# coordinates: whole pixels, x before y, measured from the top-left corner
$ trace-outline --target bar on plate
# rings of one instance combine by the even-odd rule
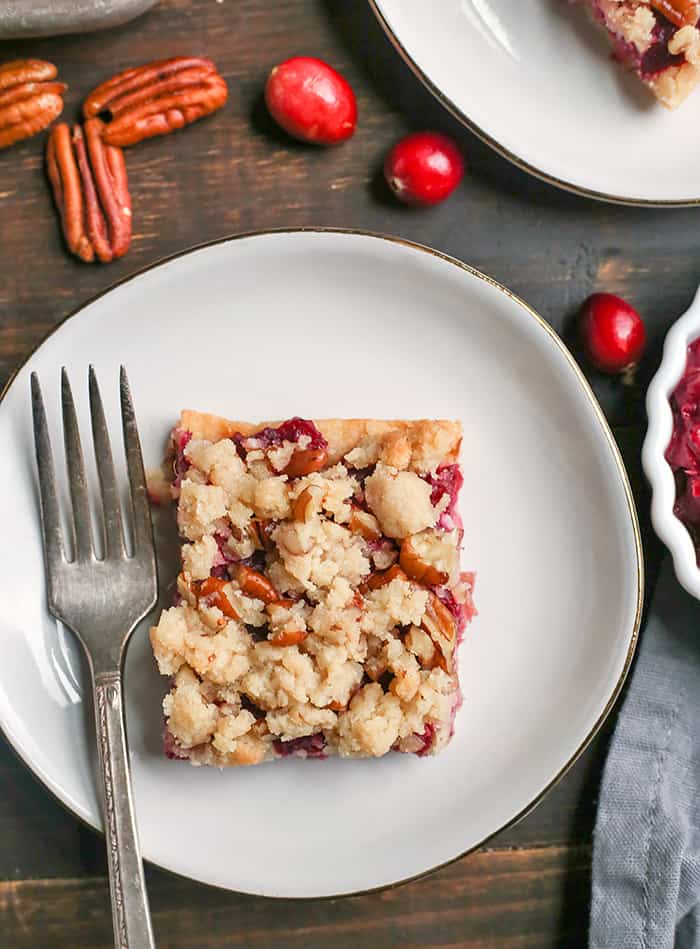
[[[472,596],[474,575],[459,568],[463,529],[457,503],[463,479],[459,463],[462,428],[456,421],[301,420],[256,425],[185,410],[172,434],[168,467],[182,545],[175,605],[163,612],[150,634],[158,669],[172,681],[164,701],[166,754],[199,765],[249,765],[288,756],[366,758],[397,751],[423,756],[438,753],[450,740],[461,699],[455,653],[474,611]]]

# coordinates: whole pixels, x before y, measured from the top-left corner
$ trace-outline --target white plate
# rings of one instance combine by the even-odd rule
[[[700,91],[690,97],[678,112],[671,113],[656,103],[639,81],[611,60],[611,47],[604,32],[589,21],[586,10],[561,0],[369,0],[383,25],[405,60],[448,109],[499,152],[524,169],[556,185],[597,198],[626,203],[689,204],[700,203],[700,165],[695,158],[700,147]]]
[[[59,448],[59,366],[68,365],[87,433],[86,365],[95,363],[113,424],[118,420],[117,373],[120,361],[128,366],[148,465],[158,464],[169,428],[183,405],[250,419],[292,416],[459,417],[465,423],[463,512],[466,528],[465,566],[476,568],[479,613],[460,652],[465,699],[452,745],[434,760],[392,755],[380,761],[289,761],[226,772],[198,769],[161,757],[161,701],[165,682],[156,674],[144,628],[134,634],[126,665],[126,703],[137,817],[144,855],[153,862],[199,880],[245,892],[288,897],[329,896],[380,887],[423,873],[466,852],[524,813],[572,762],[596,730],[620,688],[634,648],[641,604],[642,569],[636,516],[621,462],[594,398],[567,351],[545,323],[509,292],[458,262],[405,242],[349,233],[301,231],[248,236],[194,250],[137,275],[90,303],[53,333],[18,373],[0,407],[0,442],[4,445],[0,559],[0,725],[29,768],[76,814],[98,827],[85,675],[74,641],[47,615],[35,495],[29,399],[29,373],[39,371]]]

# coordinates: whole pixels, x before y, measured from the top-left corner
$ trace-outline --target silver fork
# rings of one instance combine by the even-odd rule
[[[120,949],[147,949],[154,946],[145,882],[135,823],[123,711],[122,670],[126,644],[136,624],[154,607],[157,596],[156,560],[144,471],[136,422],[127,376],[122,366],[120,376],[121,413],[131,501],[132,553],[126,551],[124,526],[105,415],[94,370],[89,368],[89,390],[93,438],[102,502],[103,559],[97,559],[92,536],[87,481],[75,408],[67,371],[62,370],[62,403],[65,450],[72,508],[71,526],[73,557],[69,562],[63,541],[51,446],[42,394],[36,372],[31,377],[35,445],[39,479],[41,517],[47,577],[49,611],[76,634],[85,649],[92,677],[98,748],[101,776],[115,944]]]

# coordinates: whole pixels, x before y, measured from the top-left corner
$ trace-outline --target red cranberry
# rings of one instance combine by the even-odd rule
[[[464,174],[464,161],[459,149],[452,139],[440,133],[427,131],[410,134],[398,142],[387,155],[384,166],[384,174],[388,184],[399,200],[413,206],[432,206],[444,200],[456,189]]]
[[[580,316],[580,327],[583,345],[587,356],[593,366],[601,371],[612,374],[620,374],[635,367],[641,356],[646,342],[646,331],[642,320],[638,312],[622,298],[609,293],[595,293],[584,303]]]
[[[357,107],[354,93],[348,82],[330,66],[321,60],[310,57],[295,57],[275,66],[268,77],[265,90],[265,99],[269,112],[278,124],[290,135],[305,142],[321,145],[333,145],[344,141],[353,135],[357,121]]]

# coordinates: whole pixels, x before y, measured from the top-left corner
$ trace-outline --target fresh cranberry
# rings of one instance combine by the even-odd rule
[[[639,313],[628,303],[620,297],[607,293],[595,293],[584,303],[580,316],[580,331],[585,352],[592,365],[601,371],[612,374],[619,374],[634,369],[641,356],[646,342],[646,331]]]
[[[387,155],[384,166],[384,174],[388,184],[397,197],[406,204],[417,206],[432,206],[446,199],[456,188],[463,177],[465,165],[461,152],[453,140],[441,133],[427,131],[410,134],[396,144]]]
[[[357,121],[357,108],[355,95],[349,83],[327,63],[312,57],[295,57],[275,66],[268,77],[265,90],[265,99],[269,112],[278,124],[290,135],[305,142],[321,145],[333,145],[343,142],[353,135]]]

